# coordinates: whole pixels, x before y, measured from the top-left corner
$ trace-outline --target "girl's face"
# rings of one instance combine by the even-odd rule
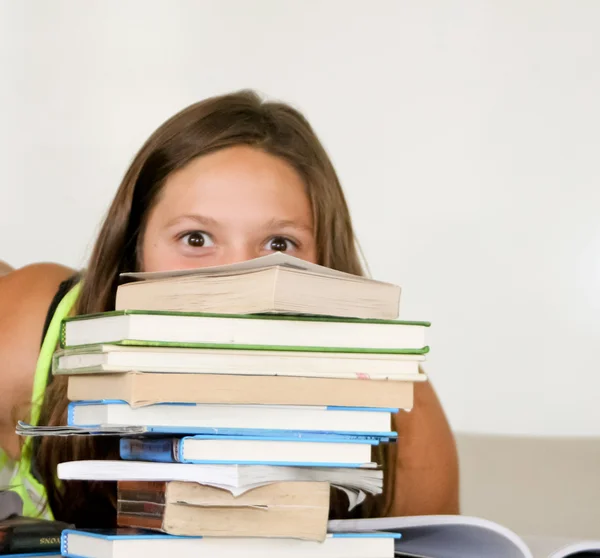
[[[248,260],[277,251],[282,251],[311,262],[317,262],[317,253],[311,207],[302,178],[288,163],[277,157],[248,146],[235,146],[198,158],[168,178],[156,204],[149,214],[142,242],[142,271],[161,271],[212,266]]]

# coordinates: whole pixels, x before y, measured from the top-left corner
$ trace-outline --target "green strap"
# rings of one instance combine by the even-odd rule
[[[58,305],[52,318],[44,339],[42,345],[36,367],[33,386],[32,397],[32,407],[30,420],[30,424],[37,425],[39,419],[40,411],[48,381],[48,376],[50,371],[53,355],[59,341],[62,320],[70,313],[75,304],[81,290],[82,283],[79,282],[65,295]]]
[[[74,306],[81,289],[81,283],[77,283],[59,303],[53,316],[43,341],[36,367],[32,393],[31,424],[37,425],[50,371],[53,355],[59,340],[62,320],[67,317]],[[30,451],[31,438],[27,437],[22,448],[21,457],[9,488],[19,494],[23,502],[23,515],[30,517],[43,517],[49,519],[53,518],[52,513],[47,503],[45,488],[31,473],[31,461],[32,457]]]

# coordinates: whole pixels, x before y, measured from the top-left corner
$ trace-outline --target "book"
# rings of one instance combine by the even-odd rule
[[[153,312],[133,310],[124,310],[70,317],[64,320],[61,327],[61,347],[65,348],[101,344],[112,344],[169,347],[187,347],[198,348],[329,352],[344,353],[423,354],[428,351],[425,339],[425,331],[430,326],[430,322],[412,322],[393,320],[336,319],[317,316],[275,316],[204,314],[187,312]]]
[[[68,399],[72,401],[105,399],[125,401],[134,407],[152,404],[173,402],[188,403],[303,405],[321,405],[359,407],[381,407],[411,409],[414,401],[414,381],[393,381],[266,376],[172,374],[132,373],[76,375],[68,377]],[[426,379],[426,374],[420,374],[415,380],[422,381]]]
[[[383,409],[313,406],[241,405],[177,403],[157,404],[135,408],[122,401],[72,401],[68,407],[68,425],[81,427],[98,426],[145,426],[150,431],[165,431],[184,433],[191,431],[204,431],[208,434],[230,435],[259,432],[264,436],[281,436],[283,432],[344,434],[356,436],[365,435],[388,438],[396,436],[391,430],[391,415],[399,409]]]
[[[8,558],[35,558],[39,557],[52,558],[62,558],[62,554],[54,552],[37,552],[33,553],[24,553],[10,554]]]
[[[402,539],[395,541],[396,556],[419,558],[504,558],[583,558],[583,556],[600,555],[600,541],[566,541],[558,539],[541,537],[521,537],[505,527],[494,522],[479,518],[464,516],[447,515],[437,516],[392,517],[375,519],[335,520],[328,522],[328,530],[335,533],[348,532],[402,532]]]
[[[17,435],[28,437],[77,436],[109,436],[116,437],[147,436],[155,439],[159,436],[174,435],[182,435],[205,436],[211,438],[219,436],[231,439],[238,437],[246,438],[253,437],[270,440],[279,440],[283,437],[290,440],[303,441],[309,436],[314,439],[318,437],[321,441],[332,442],[344,442],[348,443],[362,441],[377,443],[390,441],[398,436],[396,432],[384,433],[312,432],[285,430],[243,429],[215,429],[169,426],[106,425],[75,426],[67,425],[56,425],[46,426],[34,425],[18,420],[15,431]]]
[[[193,463],[234,464],[334,467],[361,467],[376,466],[371,461],[371,446],[377,445],[378,440],[361,438],[350,440],[345,438],[330,436],[319,436],[314,434],[299,438],[292,437],[268,438],[253,436],[209,436],[205,435],[187,436],[180,438],[120,438],[120,457],[124,460]]]
[[[401,289],[395,285],[329,269],[282,253],[277,253],[248,261],[221,266],[171,272],[145,273],[129,273],[121,276],[123,280],[132,281],[119,286],[117,290],[115,309],[123,309],[211,312],[232,314],[287,313],[320,314],[343,317],[395,319],[398,315]]]
[[[381,469],[367,468],[319,468],[251,465],[197,464],[108,460],[83,460],[60,463],[57,469],[57,477],[62,480],[97,481],[171,481],[192,482],[224,489],[236,496],[263,485],[278,482],[327,482],[336,487],[375,494],[381,494],[383,487],[383,473]]]
[[[394,558],[394,541],[402,535],[377,533],[341,534],[327,535],[323,542],[286,538],[265,538],[185,537],[131,530],[118,530],[110,532],[100,532],[69,530],[62,532],[62,555],[74,558],[162,558],[166,556],[176,556],[180,558],[197,558],[198,556],[230,558],[241,556],[245,558],[262,558],[269,556],[280,558]]]
[[[50,555],[56,555],[60,550],[60,536],[62,531],[73,526],[63,522],[18,516],[13,516],[0,521],[0,554]]]
[[[118,485],[117,526],[164,531],[171,535],[237,537],[285,537],[321,541],[325,539],[329,507],[330,488],[327,482],[291,482],[275,483],[254,489],[236,497],[227,491],[194,483],[176,482],[134,482],[120,481]]]
[[[265,376],[285,376],[416,381],[420,379],[419,364],[425,360],[424,355],[318,352],[209,349],[130,346],[104,344],[56,351],[52,363],[52,372],[56,375],[63,375],[127,372],[131,371],[159,373],[222,374]]]

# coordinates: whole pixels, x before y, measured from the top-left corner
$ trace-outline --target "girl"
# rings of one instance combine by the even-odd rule
[[[56,464],[68,460],[114,458],[118,455],[115,440],[107,437],[28,439],[22,450],[14,433],[15,418],[28,418],[40,424],[65,424],[67,403],[65,377],[49,377],[50,357],[57,343],[57,327],[67,313],[89,314],[113,309],[119,273],[133,270],[156,271],[217,265],[254,258],[277,250],[349,273],[362,274],[349,212],[336,174],[320,142],[304,117],[286,104],[263,102],[255,93],[246,91],[214,98],[192,105],[163,124],[139,151],[125,175],[104,222],[85,272],[81,274],[54,264],[34,265],[0,276],[0,378],[3,388],[0,411],[0,444],[5,476],[10,476],[10,486],[22,495],[26,512],[32,514],[45,505],[46,514],[85,527],[109,527],[115,524],[115,485],[108,483],[56,482]],[[386,469],[386,486],[383,497],[369,499],[358,512],[363,515],[408,515],[458,512],[458,467],[453,437],[431,384],[417,384],[414,411],[397,415],[394,427],[401,433],[398,442],[386,448],[380,457]],[[333,514],[343,513],[343,502],[333,500]]]

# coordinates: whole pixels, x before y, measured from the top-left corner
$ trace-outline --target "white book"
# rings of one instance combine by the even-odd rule
[[[166,313],[126,310],[118,312],[85,315],[68,318],[62,323],[61,344],[64,348],[86,345],[116,343],[138,345],[185,346],[228,349],[275,350],[329,352],[358,352],[423,354],[427,352],[425,335],[429,322],[409,322],[386,320],[333,319],[316,317],[205,314],[183,313]]]
[[[560,558],[579,557],[579,553],[588,552],[600,555],[600,541],[571,541],[542,537],[523,538],[503,526],[491,521],[474,517],[449,515],[433,516],[393,517],[376,519],[336,520],[328,521],[328,531],[336,533],[345,532],[365,532],[376,531],[399,532],[403,537],[395,542],[396,556],[403,556],[415,558]]]
[[[275,433],[279,431],[337,433],[384,435],[391,435],[391,415],[396,409],[380,410],[376,409],[342,408],[319,406],[249,405],[204,404],[159,404],[135,408],[122,401],[81,401],[70,403],[68,411],[68,425],[81,427],[100,426],[143,426],[158,429],[169,429],[173,433],[175,428],[182,433],[187,429],[207,430],[206,433],[223,434],[227,431],[263,430]]]
[[[120,457],[127,460],[192,463],[257,464],[295,466],[340,467],[358,467],[375,466],[371,461],[371,447],[378,444],[378,440],[361,438],[350,439],[342,436],[308,434],[301,437],[295,437],[291,435],[277,437],[201,435],[167,438],[120,438]]]
[[[57,351],[53,357],[52,374],[78,374],[136,372],[209,374],[222,374],[264,376],[290,376],[301,377],[422,381],[426,376],[419,372],[419,366],[425,359],[424,355],[408,354],[344,353],[301,351],[280,351],[209,349],[164,347],[156,346],[146,347],[123,345],[95,345]]]
[[[374,494],[381,493],[383,486],[383,471],[372,468],[316,468],[257,465],[203,464],[169,463],[113,460],[82,460],[60,463],[57,469],[57,477],[62,480],[106,481],[171,481],[193,482],[225,489],[236,495],[242,494],[248,490],[274,482],[298,481],[317,482],[328,482],[332,485],[359,490]]]
[[[61,547],[63,556],[78,558],[163,558],[167,556],[175,556],[179,558],[217,557],[222,558],[263,558],[267,556],[278,558],[394,558],[394,539],[390,535],[372,534],[362,534],[341,536],[328,534],[323,542],[286,538],[182,537],[158,534],[124,535],[119,531],[106,533],[66,530],[62,534]]]

